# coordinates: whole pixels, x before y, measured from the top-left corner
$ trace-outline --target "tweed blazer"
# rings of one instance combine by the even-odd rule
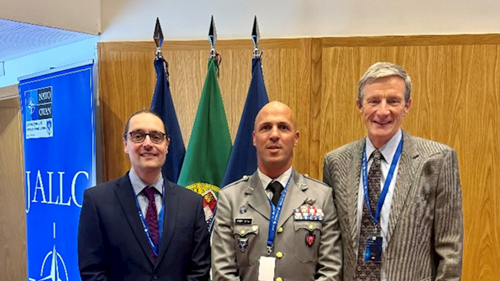
[[[461,276],[463,239],[463,224],[461,191],[456,152],[446,145],[412,136],[403,131],[403,145],[389,217],[388,227],[382,261],[382,266],[388,281],[450,280],[460,280]],[[323,180],[332,187],[341,229],[344,254],[344,281],[353,281],[355,276],[359,230],[357,226],[358,212],[358,194],[360,179],[362,155],[367,138],[346,145],[330,152],[325,155]]]
[[[276,280],[295,280],[299,281],[318,280],[341,280],[342,253],[341,249],[340,232],[335,208],[333,202],[331,188],[320,182],[306,177],[293,170],[281,214],[278,223],[273,250],[270,256],[276,258],[274,275]],[[256,171],[253,175],[231,184],[220,191],[212,242],[212,275],[214,281],[230,280],[257,281],[259,272],[259,258],[267,255],[267,242],[271,208],[260,179]],[[324,220],[300,220],[294,218],[294,210],[302,206],[313,206],[324,211]],[[314,235],[314,241],[310,246],[306,240],[309,234]],[[240,225],[236,220],[241,218],[252,220]]]

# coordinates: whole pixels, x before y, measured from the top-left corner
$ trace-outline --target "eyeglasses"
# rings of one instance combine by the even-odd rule
[[[164,133],[156,131],[151,131],[147,133],[142,130],[138,130],[127,133],[131,136],[130,137],[131,141],[135,143],[141,143],[145,140],[146,136],[149,136],[151,141],[155,144],[158,144],[162,143],[167,135]]]

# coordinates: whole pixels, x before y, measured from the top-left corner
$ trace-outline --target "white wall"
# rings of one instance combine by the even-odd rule
[[[95,35],[95,37],[59,47],[10,60],[5,61],[5,76],[0,77],[0,87],[17,84],[19,77],[39,72],[48,70],[52,67],[60,67],[88,60],[97,58],[97,52],[96,48],[99,37]]]
[[[500,0],[309,0],[176,0],[101,0],[101,15],[102,33],[101,37],[92,38],[5,62],[5,76],[0,77],[0,87],[16,84],[18,77],[49,69],[96,58],[96,41],[119,41],[152,40],[156,16],[160,18],[166,41],[171,40],[206,39],[211,15],[214,15],[219,39],[250,38],[254,15],[258,16],[262,38],[316,37],[439,34],[500,33]]]
[[[317,0],[153,0],[101,0],[102,41],[152,40],[156,17],[160,18],[166,40],[179,39],[207,39],[210,17],[214,15],[219,39],[250,38],[254,14],[258,16],[261,38],[317,37],[438,34],[461,34],[500,33],[500,0]]]

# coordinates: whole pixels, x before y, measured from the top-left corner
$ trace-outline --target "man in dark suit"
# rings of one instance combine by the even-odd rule
[[[218,208],[215,220],[213,236],[213,266],[212,271],[214,280],[255,281],[260,280],[341,281],[342,256],[339,225],[330,188],[321,182],[309,178],[299,173],[292,168],[293,151],[298,142],[299,134],[292,110],[285,104],[278,102],[271,102],[262,108],[256,117],[252,143],[256,146],[258,167],[257,172],[223,188],[219,194]]]
[[[357,105],[368,132],[368,136],[358,141],[346,145],[328,153],[324,160],[324,181],[332,187],[341,227],[344,253],[344,280],[385,280],[389,281],[436,280],[461,280],[463,225],[461,191],[456,151],[446,145],[412,136],[399,128],[411,105],[411,81],[405,70],[399,66],[389,63],[376,63],[369,68],[359,82]]]
[[[133,114],[127,122],[123,138],[124,150],[129,156],[132,167],[128,173],[121,178],[85,190],[78,231],[78,249],[79,267],[82,280],[114,280],[118,281],[163,280],[168,281],[193,280],[209,280],[210,248],[209,235],[206,227],[201,196],[189,190],[170,182],[162,176],[161,170],[168,152],[169,139],[166,133],[165,125],[157,114],[148,110],[142,110]]]

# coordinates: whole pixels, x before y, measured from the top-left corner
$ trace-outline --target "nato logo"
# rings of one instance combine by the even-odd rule
[[[53,281],[69,281],[66,265],[63,258],[60,253],[56,252],[56,246],[54,243],[52,250],[47,253],[44,258],[41,264],[40,275],[40,279],[32,278],[28,278],[29,281],[42,281],[46,280]],[[55,240],[55,222],[54,224],[54,231],[53,236]]]
[[[38,113],[37,115],[38,109],[38,105],[37,90],[29,90],[31,91],[27,91],[26,100],[26,121],[37,120],[38,118]]]

